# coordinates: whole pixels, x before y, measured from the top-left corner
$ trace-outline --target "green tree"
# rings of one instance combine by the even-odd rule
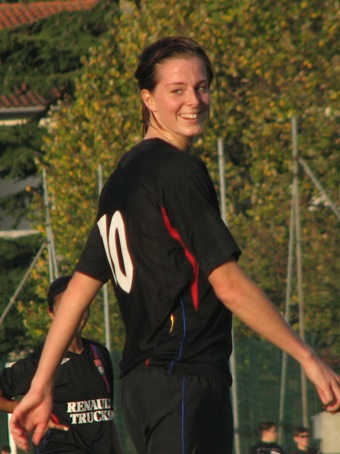
[[[18,239],[0,239],[0,286],[1,290],[0,305],[0,317],[11,301],[28,268],[32,262],[42,243],[41,236],[37,235]],[[27,340],[25,334],[25,330],[22,324],[21,317],[16,304],[14,304],[10,310],[10,315],[5,318],[0,326],[0,357],[14,350],[18,352],[27,348]],[[36,298],[35,292],[36,282],[30,278],[25,285],[25,295],[27,299],[34,300],[36,308],[42,302]],[[16,303],[20,302],[21,295],[18,295]]]
[[[74,79],[81,71],[83,56],[88,55],[90,47],[95,44],[97,39],[110,28],[112,1],[104,0],[91,9],[72,12],[65,11],[30,24],[26,24],[14,29],[5,29],[1,31],[0,50],[0,89],[1,93],[9,93],[16,89],[22,89],[23,84],[32,90],[38,92],[42,95],[48,95],[50,91],[55,88],[63,89],[72,94],[74,85]]]
[[[57,89],[69,99],[73,96],[75,77],[80,75],[83,63],[82,58],[89,54],[89,50],[111,25],[111,10],[117,2],[105,1],[99,2],[91,11],[66,12],[54,15],[46,19],[14,29],[0,30],[0,94],[21,93],[30,90],[43,95],[48,101],[53,90]],[[47,132],[39,121],[47,115],[48,105],[46,111],[26,123],[13,126],[0,126],[0,178],[17,181],[24,180],[28,177],[36,176],[38,172],[37,163],[42,160],[42,136]],[[14,292],[29,258],[37,252],[34,238],[20,239],[15,247],[16,240],[12,241],[3,240],[0,244],[0,253],[4,261],[8,255],[8,263],[4,262],[1,287],[3,298],[0,303],[0,310],[4,308],[9,294]],[[40,202],[34,202],[40,215],[39,222],[44,223],[45,214],[42,199],[42,188],[37,188],[33,191],[27,187],[13,195],[0,197],[0,208],[3,216],[10,216],[13,220],[13,228],[17,227],[22,220],[27,218],[31,210],[30,202],[34,194]],[[11,324],[17,326],[17,331],[13,330],[2,345],[2,353],[8,352],[15,348],[21,348],[22,334],[25,329],[31,333],[25,340],[32,345],[42,340],[45,330],[46,320],[42,317],[40,329],[37,322],[34,327],[28,323],[25,328],[19,312],[13,307],[4,322],[7,326]],[[23,307],[31,305],[36,310],[34,299],[27,283],[19,297],[23,302]],[[32,251],[24,259],[21,251],[23,242],[32,246]],[[36,300],[44,299],[49,279],[44,282],[44,288],[37,292]],[[18,253],[17,257],[12,258],[12,253]],[[45,307],[41,310],[44,314]]]

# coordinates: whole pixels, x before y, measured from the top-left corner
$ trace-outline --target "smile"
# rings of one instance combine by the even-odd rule
[[[179,115],[183,118],[192,119],[197,119],[199,116],[199,114],[195,113],[197,114],[191,114],[187,113],[189,114],[181,114]]]

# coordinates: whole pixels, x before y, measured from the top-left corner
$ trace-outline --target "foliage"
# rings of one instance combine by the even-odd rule
[[[0,305],[0,313],[2,315],[7,306],[12,300],[29,266],[33,260],[42,242],[41,236],[34,235],[14,240],[4,239],[0,238],[0,286],[1,290]],[[0,358],[6,353],[14,350],[19,351],[27,348],[27,341],[22,323],[22,318],[17,309],[17,304],[13,304],[8,315],[0,326]],[[33,300],[39,303],[34,292],[35,288],[35,281],[30,279],[24,284],[25,294],[25,298]],[[20,293],[14,302],[18,303],[22,297]]]
[[[74,78],[79,75],[83,64],[82,59],[99,38],[110,26],[112,1],[104,0],[90,11],[66,12],[54,15],[46,19],[14,29],[0,30],[0,93],[5,94],[13,93],[18,95],[28,90],[35,91],[49,99],[50,91],[57,86],[71,98],[74,90]],[[40,121],[45,112],[26,123],[12,126],[0,126],[0,178],[23,182],[29,177],[38,175],[37,162],[42,160],[42,137],[46,132]],[[33,188],[29,186],[13,195],[0,197],[0,208],[3,216],[10,215],[13,220],[12,228],[16,228],[20,221],[28,217],[33,206],[38,210],[33,216],[39,216],[39,222],[44,223],[45,213],[42,197],[42,188]],[[18,305],[23,315],[19,316],[16,309],[12,309],[6,319],[6,326],[13,322],[17,329],[11,331],[11,341],[2,344],[2,353],[20,345],[25,327],[22,324],[22,316],[40,313],[35,304],[35,299],[26,285],[20,295],[22,302]],[[10,263],[4,264],[2,276],[5,300],[8,296],[6,285],[15,282],[22,274],[28,259],[23,259],[21,252],[21,240],[14,246],[17,240],[12,241],[7,245],[6,240],[0,242],[0,255],[6,256],[5,252],[10,247],[19,255]],[[42,340],[46,327],[46,321],[42,315],[40,329],[38,320],[35,316],[26,324],[27,334],[26,342],[32,345]],[[44,287],[38,291],[36,298],[44,299],[48,283],[48,278],[40,284]],[[32,249],[27,258],[36,252],[36,248],[31,241]],[[25,311],[26,304],[33,312]],[[45,307],[39,306],[44,315]],[[12,289],[12,284],[7,286]]]
[[[17,181],[23,180],[31,175],[36,175],[37,170],[36,161],[41,154],[42,140],[43,135],[46,134],[46,129],[38,126],[38,118],[23,125],[4,126],[0,126],[0,174],[2,179],[7,179]],[[29,204],[31,200],[31,194],[28,187],[14,194],[0,197],[0,207],[4,215],[15,215],[14,220],[14,228],[23,218],[27,218],[30,209]],[[12,160],[14,154],[16,159]]]
[[[108,30],[111,24],[111,2],[106,0],[101,2],[92,9],[73,12],[63,12],[42,20],[13,29],[5,29],[0,32],[0,89],[1,93],[9,93],[16,89],[20,90],[23,84],[32,90],[37,91],[41,94],[47,96],[52,88],[57,87],[67,89],[68,93],[73,93],[73,82],[75,77],[80,74],[83,56],[88,55],[89,50],[96,42],[99,36]]]
[[[74,89],[74,78],[81,73],[82,58],[88,54],[90,49],[96,42],[99,36],[109,29],[111,18],[111,2],[107,0],[101,2],[89,11],[65,12],[57,14],[45,19],[13,29],[0,30],[0,94],[20,94],[30,90],[50,99],[52,89],[57,88],[64,94],[72,96]],[[3,178],[22,179],[37,173],[36,161],[42,153],[41,149],[42,145],[41,138],[46,131],[40,124],[41,116],[46,116],[46,112],[25,123],[12,126],[0,126],[0,173]],[[23,191],[15,196],[1,199],[1,208],[6,212],[16,212],[16,222],[26,216],[25,205],[31,194]],[[15,153],[16,160],[12,160]]]

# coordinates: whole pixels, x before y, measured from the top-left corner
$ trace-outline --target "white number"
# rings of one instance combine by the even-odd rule
[[[129,293],[131,289],[133,277],[133,265],[127,245],[125,227],[123,218],[120,212],[116,211],[112,217],[109,231],[107,234],[107,215],[103,215],[97,223],[104,245],[106,253],[112,272],[115,281],[125,292]],[[117,244],[117,239],[119,243],[121,255],[124,267],[122,268],[119,260]]]

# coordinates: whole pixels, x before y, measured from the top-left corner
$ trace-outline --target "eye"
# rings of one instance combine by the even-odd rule
[[[181,94],[183,93],[183,89],[181,88],[177,88],[173,90],[172,89],[172,93],[177,94]]]
[[[209,91],[209,87],[204,85],[205,86],[199,86],[197,90],[200,93],[208,93]]]

